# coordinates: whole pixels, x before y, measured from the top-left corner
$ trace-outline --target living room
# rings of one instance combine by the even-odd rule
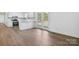
[[[1,32],[0,39],[0,45],[6,45],[10,46],[9,45],[13,46],[20,45],[29,46],[27,45],[34,46],[47,46],[50,45],[48,46],[58,45],[56,46],[61,45],[79,45],[79,30],[78,26],[79,28],[78,24],[79,14],[78,12],[0,12],[0,34]]]

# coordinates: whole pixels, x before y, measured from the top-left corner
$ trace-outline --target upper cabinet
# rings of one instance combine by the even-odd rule
[[[4,12],[0,12],[0,15],[4,15],[6,13]]]
[[[26,13],[25,14],[25,18],[29,19],[33,19],[35,17],[34,12],[28,12]]]
[[[34,18],[34,12],[8,12],[8,17],[16,16],[19,17],[30,19]]]
[[[22,12],[8,12],[8,17],[17,16],[18,17],[22,17],[23,19],[24,15]]]
[[[34,17],[34,13],[33,12],[29,12],[28,15],[28,17]]]

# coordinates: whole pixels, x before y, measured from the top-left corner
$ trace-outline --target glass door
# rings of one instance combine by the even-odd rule
[[[48,13],[46,12],[38,12],[37,16],[38,14],[38,24],[37,25],[39,28],[48,29]]]

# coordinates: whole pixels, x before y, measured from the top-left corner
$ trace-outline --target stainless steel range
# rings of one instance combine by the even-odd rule
[[[19,26],[18,16],[12,16],[13,27],[14,26]]]

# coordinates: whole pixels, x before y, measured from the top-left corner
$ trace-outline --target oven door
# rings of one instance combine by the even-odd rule
[[[17,21],[13,21],[13,26],[19,26],[19,22]]]

